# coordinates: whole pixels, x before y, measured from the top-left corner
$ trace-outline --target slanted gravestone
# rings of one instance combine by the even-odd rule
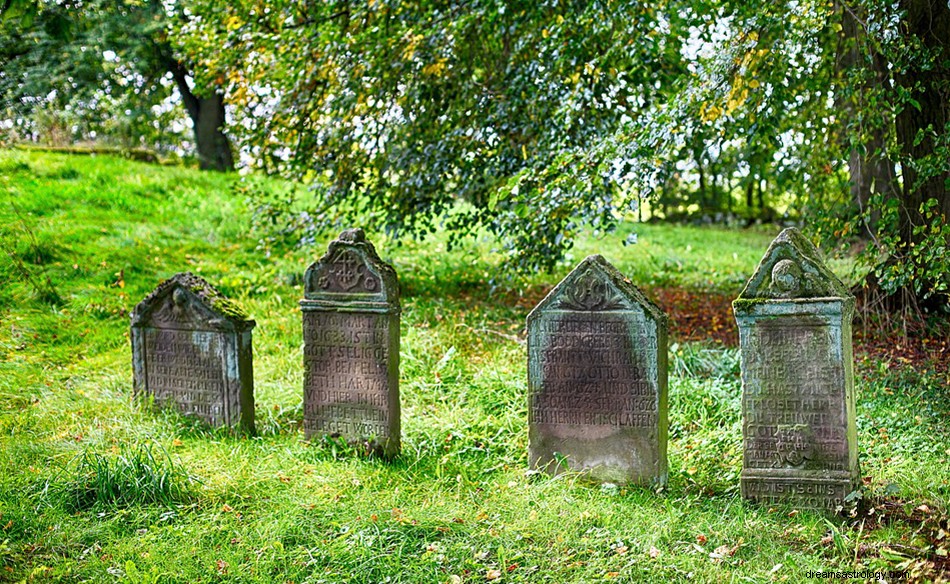
[[[768,504],[784,503],[803,508],[834,510],[858,484],[859,474],[856,438],[851,321],[855,302],[847,289],[823,263],[816,248],[797,229],[786,229],[773,241],[759,265],[733,305],[740,332],[744,458],[740,490],[747,499]]]
[[[348,443],[368,446],[373,452],[386,456],[396,455],[400,449],[399,350],[400,306],[397,276],[393,268],[381,260],[361,229],[343,231],[338,239],[330,243],[327,253],[307,269],[304,279],[305,295],[300,304],[303,312],[304,350],[304,427],[306,437],[328,437],[345,439]]]
[[[133,358],[134,385],[136,393],[153,396],[156,405],[172,407],[187,415],[195,416],[214,426],[239,426],[246,431],[254,432],[254,407],[252,353],[252,331],[256,322],[247,318],[246,314],[203,279],[190,273],[179,273],[161,284],[134,308],[131,317],[131,334]]]
[[[667,478],[667,316],[600,255],[593,255],[576,267],[528,316],[529,459],[532,467],[554,473],[565,470],[586,471],[593,480],[637,484],[664,484]]]

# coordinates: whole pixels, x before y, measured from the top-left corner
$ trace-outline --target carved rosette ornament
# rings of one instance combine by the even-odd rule
[[[347,293],[360,292],[375,293],[379,288],[379,278],[371,272],[357,253],[347,249],[340,249],[330,262],[330,267],[323,272],[318,278],[317,285],[320,289],[330,292],[334,291]]]
[[[775,468],[804,468],[814,455],[814,449],[812,445],[814,440],[810,427],[804,424],[786,425],[780,425],[776,426],[775,439],[777,452],[776,457]]]
[[[561,308],[569,310],[592,311],[618,310],[624,307],[623,300],[607,281],[606,281],[589,271],[576,280],[574,285],[565,290],[564,295],[559,304]]]
[[[318,299],[343,301],[356,300],[371,302],[386,302],[387,298],[398,296],[395,273],[390,266],[380,259],[373,245],[365,239],[362,229],[351,229],[343,232],[338,239],[330,243],[327,253],[308,268],[304,278],[305,288],[305,299]]]

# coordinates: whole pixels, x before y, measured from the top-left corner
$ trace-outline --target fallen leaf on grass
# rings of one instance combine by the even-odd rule
[[[711,560],[718,563],[727,557],[732,557],[735,553],[739,546],[731,547],[727,545],[721,545],[714,550],[709,556]]]
[[[489,569],[486,573],[485,579],[490,581],[495,580],[501,578],[502,574],[501,570],[493,569]]]
[[[651,546],[649,550],[648,554],[651,559],[656,559],[660,554],[660,550],[657,548],[653,546]]]

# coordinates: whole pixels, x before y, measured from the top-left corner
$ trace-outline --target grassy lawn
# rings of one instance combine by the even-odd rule
[[[443,239],[398,244],[373,233],[367,236],[397,269],[403,290],[401,351],[403,455],[391,463],[351,456],[327,446],[302,441],[301,275],[336,234],[327,232],[312,248],[261,250],[247,204],[230,189],[238,177],[145,165],[120,159],[0,151],[0,464],[0,582],[674,582],[803,582],[809,570],[905,570],[923,582],[949,576],[947,510],[950,493],[950,394],[947,376],[857,356],[858,425],[865,502],[854,517],[827,518],[812,512],[751,506],[738,497],[741,462],[740,387],[737,349],[671,339],[669,485],[660,491],[590,484],[579,475],[539,476],[527,472],[525,316],[535,301],[571,269],[531,276],[508,291],[488,285],[498,266],[488,239],[448,253]],[[210,429],[170,413],[152,413],[133,400],[128,311],[161,280],[185,269],[202,275],[249,311],[259,324],[253,335],[258,437],[249,439]],[[730,230],[720,228],[637,225],[638,245],[620,245],[634,225],[624,225],[616,234],[579,241],[570,264],[599,252],[642,287],[678,287],[701,293],[737,293],[778,229]]]

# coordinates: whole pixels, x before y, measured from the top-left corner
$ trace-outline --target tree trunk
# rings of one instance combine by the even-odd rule
[[[861,106],[852,99],[846,99],[844,87],[851,82],[844,77],[850,72],[865,72],[862,83],[854,92],[861,97],[875,88],[889,85],[887,64],[880,52],[870,43],[861,20],[867,20],[867,12],[858,2],[844,1],[838,5],[842,25],[837,51],[836,67],[841,90],[836,91],[836,108],[847,113],[846,118],[855,119]],[[896,196],[898,191],[897,182],[893,164],[884,152],[886,128],[890,123],[883,119],[879,126],[868,126],[855,129],[865,140],[861,147],[852,147],[849,154],[850,198],[860,212],[867,212],[864,236],[873,236],[876,232],[880,216],[879,208],[871,206],[871,199],[876,195],[882,195],[887,198]]]
[[[896,114],[893,123],[902,173],[900,187],[893,190],[898,203],[897,225],[879,225],[889,236],[897,235],[897,241],[888,245],[889,256],[883,265],[892,273],[906,273],[909,264],[914,271],[913,280],[904,278],[899,286],[890,285],[884,289],[872,270],[867,279],[868,289],[884,307],[893,312],[920,313],[921,308],[944,309],[950,304],[950,297],[945,293],[931,293],[941,287],[934,284],[947,275],[933,268],[935,261],[914,257],[918,245],[934,245],[933,241],[923,241],[932,234],[921,228],[938,219],[921,212],[922,204],[931,200],[936,203],[934,211],[942,213],[944,222],[950,219],[950,179],[945,156],[938,148],[934,136],[946,135],[950,128],[950,8],[945,0],[900,0],[898,8],[901,14],[899,47],[889,49],[896,61],[890,64]]]
[[[225,110],[223,96],[216,93],[206,98],[199,98],[198,115],[197,119],[192,117],[200,168],[206,170],[228,171],[233,170],[234,165],[231,147],[229,140],[223,131],[225,120]]]
[[[198,97],[192,91],[187,81],[187,71],[180,61],[169,57],[166,61],[167,67],[172,74],[189,116],[192,120],[200,168],[204,170],[231,171],[234,167],[230,142],[223,130],[226,117],[223,96],[215,92],[206,97]]]
[[[938,202],[938,208],[946,219],[950,219],[950,172],[932,173],[922,178],[918,169],[940,161],[933,160],[936,154],[932,132],[940,133],[946,131],[950,117],[950,6],[944,1],[902,0],[901,8],[906,11],[902,26],[904,36],[914,36],[921,42],[922,46],[936,55],[931,67],[907,67],[897,80],[919,107],[906,103],[896,118],[897,137],[902,151],[903,196],[900,230],[902,241],[913,242],[918,237],[913,233],[914,227],[924,224],[925,219],[920,211],[921,203],[932,199]]]

